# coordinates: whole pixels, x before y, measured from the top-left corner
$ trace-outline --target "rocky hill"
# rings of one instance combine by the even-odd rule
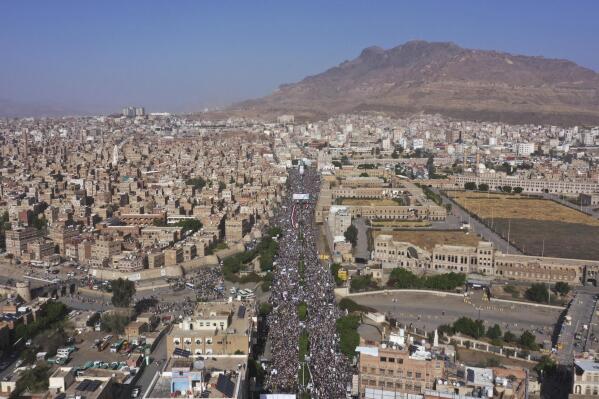
[[[441,113],[452,117],[485,120],[499,120],[516,123],[529,123],[582,124],[599,123],[599,74],[570,61],[462,48],[452,43],[434,43],[422,41],[412,41],[388,50],[377,47],[369,47],[353,60],[344,62],[320,74],[308,77],[297,83],[283,85],[269,96],[236,104],[231,109],[247,114],[264,116],[288,113],[311,119],[338,113],[364,111],[380,111],[399,116],[416,112]]]

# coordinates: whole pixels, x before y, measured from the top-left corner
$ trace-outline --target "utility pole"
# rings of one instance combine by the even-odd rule
[[[507,244],[507,251],[506,251],[509,256],[510,239],[511,221],[511,219],[509,219],[508,222],[508,227]]]

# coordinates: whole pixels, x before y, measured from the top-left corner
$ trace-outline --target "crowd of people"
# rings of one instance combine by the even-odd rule
[[[224,284],[224,280],[221,266],[204,268],[196,272],[185,277],[177,278],[170,282],[170,287],[176,290],[180,290],[185,289],[194,291],[196,295],[196,299],[201,302],[225,299]]]
[[[176,319],[177,318],[183,316],[192,316],[197,306],[197,302],[194,297],[186,296],[175,301],[168,301],[161,297],[151,295],[146,297],[138,298],[136,302],[136,307],[140,302],[144,304],[144,311],[152,312],[158,315],[168,315]]]
[[[268,336],[268,341],[271,348],[271,364],[270,371],[265,382],[272,392],[296,392],[298,388],[299,350],[300,322],[296,307],[300,302],[299,268],[302,252],[292,218],[295,214],[293,201],[291,195],[287,195],[283,200],[273,219],[273,224],[281,228],[281,235],[278,239],[279,247],[278,255],[274,265],[271,293],[269,301],[273,308],[268,320],[269,331]],[[299,173],[292,170],[289,175],[288,182],[288,188],[291,193],[300,191]]]
[[[335,302],[334,291],[335,284],[329,269],[323,266],[319,259],[316,243],[319,235],[314,219],[314,202],[301,210],[302,223],[304,274],[304,300],[308,306],[308,314],[307,329],[310,341],[309,364],[313,386],[310,395],[315,398],[342,398],[346,396],[346,390],[351,378],[350,367],[347,358],[338,351],[339,342],[336,332],[336,321],[340,314]],[[317,198],[320,186],[320,180],[315,170],[307,167],[304,174],[305,190],[313,198]]]
[[[279,241],[279,254],[275,269],[270,301],[274,309],[269,318],[269,340],[272,351],[271,367],[267,383],[272,392],[298,392],[298,371],[300,367],[298,355],[300,334],[303,328],[309,335],[308,369],[311,377],[310,392],[312,398],[342,398],[346,396],[346,388],[351,378],[349,363],[346,357],[338,351],[338,338],[336,332],[336,320],[339,315],[334,296],[334,284],[331,273],[320,263],[316,244],[318,233],[314,219],[314,207],[320,188],[320,179],[318,173],[312,168],[305,168],[303,175],[296,168],[289,172],[289,189],[291,193],[309,194],[310,201],[304,202],[295,202],[290,198],[285,199],[275,218],[275,223],[282,228],[283,234]],[[297,307],[302,302],[307,303],[308,315],[306,323],[300,322]],[[300,272],[300,261],[303,267]]]

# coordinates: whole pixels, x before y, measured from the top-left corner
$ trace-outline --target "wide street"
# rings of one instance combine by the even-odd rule
[[[140,397],[145,397],[147,392],[150,387],[150,384],[155,375],[157,371],[161,370],[165,363],[168,357],[166,347],[166,337],[167,333],[163,334],[160,339],[156,346],[152,352],[150,357],[151,361],[150,365],[145,367],[140,377],[137,381],[136,385],[141,386],[142,388],[140,393]]]
[[[387,294],[381,293],[356,296],[350,298],[359,304],[371,307],[405,324],[412,324],[417,327],[430,331],[444,324],[451,324],[461,317],[468,317],[472,319],[482,319],[487,327],[498,323],[503,331],[510,331],[515,334],[520,334],[526,329],[536,334],[538,343],[550,338],[560,313],[559,309],[539,307],[523,304],[512,305],[495,301],[473,304],[465,303],[463,298],[459,296],[442,296],[421,292],[391,292]]]
[[[594,287],[584,287],[577,290],[576,294],[570,305],[567,315],[571,321],[566,320],[562,325],[558,338],[559,349],[557,355],[558,362],[561,364],[570,364],[574,357],[575,353],[581,353],[585,351],[590,347],[597,349],[593,333],[593,315],[596,309],[597,301],[597,289]]]

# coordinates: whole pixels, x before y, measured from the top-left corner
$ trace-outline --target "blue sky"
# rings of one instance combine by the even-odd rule
[[[280,84],[296,81],[357,56],[363,48],[373,45],[390,48],[409,40],[452,41],[464,47],[489,49],[572,60],[599,72],[599,1],[404,1],[211,1],[153,1],[129,0],[121,1],[42,0],[0,2],[0,99],[56,105],[82,111],[103,113],[118,110],[126,104],[145,105],[149,110],[189,111],[268,94]]]

